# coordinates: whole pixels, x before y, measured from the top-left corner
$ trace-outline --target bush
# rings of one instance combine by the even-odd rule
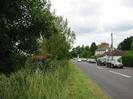
[[[29,86],[29,84],[27,80],[27,73],[23,71],[20,71],[16,73],[10,75],[10,77],[8,77],[4,75],[0,75],[0,99],[24,99],[22,98],[27,99],[26,96],[27,98],[27,94],[26,90],[29,88],[26,86]]]
[[[26,63],[26,64],[24,68],[25,69],[31,72],[33,72],[39,69],[40,70],[44,72],[52,72],[56,71],[56,70],[61,68],[66,69],[67,69],[69,64],[68,65],[69,61],[67,60],[63,60],[59,61],[61,60],[52,59],[48,59],[43,62],[39,61],[37,61],[33,62],[33,61],[29,59]]]
[[[35,69],[34,67],[34,72],[32,66],[29,68],[24,68],[20,70],[15,73],[13,73],[8,77],[4,75],[1,74],[0,77],[0,99],[67,99],[66,91],[67,91],[66,87],[67,85],[66,81],[69,74],[69,72],[68,61],[64,61],[66,60],[62,61],[51,61],[51,66],[52,71],[47,71],[43,70],[38,66],[36,65],[37,68]],[[46,64],[42,64],[42,66],[44,65]],[[35,67],[35,63],[34,65]]]
[[[51,72],[45,72],[39,69],[38,69],[34,72],[29,72],[29,70],[23,69],[20,70],[15,73],[13,73],[8,77],[7,77],[4,75],[0,75],[0,99],[108,99],[106,95],[102,92],[99,87],[95,85],[92,81],[88,79],[88,77],[83,74],[74,64],[70,64],[66,67],[65,61],[59,62],[57,60],[56,65],[58,65],[58,67],[57,69]],[[53,65],[55,64],[54,62]]]
[[[18,70],[19,69],[20,69],[25,66],[25,63],[27,59],[27,56],[23,54],[19,53],[14,53],[16,52],[12,53],[8,56],[4,56],[1,58],[0,59],[0,73],[9,74],[12,72],[14,72]]]
[[[128,53],[122,56],[122,62],[124,66],[126,66],[133,67],[133,51],[129,51]]]
[[[14,68],[14,71],[18,70],[25,66],[25,62],[27,61],[27,56],[23,54],[18,53],[14,53],[11,55],[11,59],[13,64],[12,64]]]

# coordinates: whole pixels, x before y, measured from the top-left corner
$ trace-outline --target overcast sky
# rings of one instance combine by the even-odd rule
[[[102,42],[106,42],[110,43],[110,33],[113,32],[114,36],[114,45],[116,48],[118,44],[124,39],[132,35],[133,37],[133,0],[51,0],[52,5],[52,9],[55,9],[57,15],[60,15],[68,19],[69,23],[69,25],[76,34],[76,40],[74,46],[81,45],[89,45],[93,42],[96,42],[96,44],[100,44]]]

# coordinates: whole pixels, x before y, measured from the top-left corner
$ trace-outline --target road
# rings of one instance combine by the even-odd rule
[[[133,69],[127,68],[126,67],[123,69],[114,69],[108,68],[104,66],[98,66],[94,63],[95,64],[91,63],[83,62],[78,62],[74,61],[81,70],[86,74],[102,88],[112,99],[133,99]]]

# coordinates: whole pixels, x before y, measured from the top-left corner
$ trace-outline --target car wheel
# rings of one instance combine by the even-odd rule
[[[123,69],[123,65],[122,67],[119,68]]]
[[[113,68],[115,68],[115,65],[113,65]]]
[[[115,65],[111,64],[111,68],[114,68],[114,66]]]
[[[109,63],[107,63],[107,67],[109,67]]]

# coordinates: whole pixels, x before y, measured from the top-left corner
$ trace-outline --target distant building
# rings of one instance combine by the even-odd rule
[[[98,55],[102,55],[106,52],[109,51],[110,48],[108,43],[104,42],[102,43],[99,45],[98,44],[98,48],[95,52],[96,57]]]
[[[121,56],[127,52],[128,51],[124,51],[116,49],[115,50],[106,52],[102,55],[106,56],[104,55],[111,56]]]
[[[117,50],[119,49],[114,49],[113,51],[109,51],[104,53],[103,56],[105,56],[109,58],[109,59],[113,59],[112,58],[116,60],[119,60],[117,59],[121,58],[121,56],[125,54],[127,51]]]

